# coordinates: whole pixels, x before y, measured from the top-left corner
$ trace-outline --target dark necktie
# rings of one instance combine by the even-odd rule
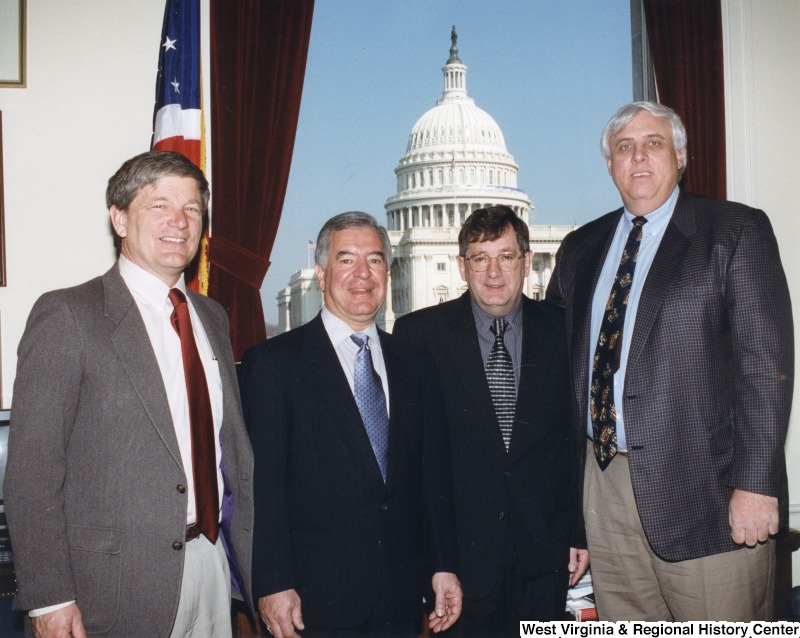
[[[197,523],[201,531],[212,543],[216,542],[218,530],[219,503],[213,421],[210,400],[204,369],[195,343],[187,301],[183,293],[177,289],[170,289],[169,298],[174,307],[170,321],[180,338],[189,409],[193,474]]]
[[[622,336],[628,302],[642,236],[642,226],[647,220],[641,216],[633,219],[633,227],[629,234],[604,312],[597,343],[592,370],[589,407],[592,425],[594,452],[600,467],[603,471],[617,453],[616,412],[614,394],[614,377],[619,368],[622,345]]]
[[[496,318],[490,328],[495,336],[494,342],[486,363],[486,375],[496,415],[506,449],[508,452],[512,432],[516,401],[516,386],[512,360],[504,342],[504,334],[509,322],[501,318]]]
[[[355,360],[354,375],[354,396],[384,481],[386,481],[388,458],[389,421],[385,395],[380,377],[374,369],[369,344],[369,337],[361,333],[355,333],[350,337],[359,347]]]

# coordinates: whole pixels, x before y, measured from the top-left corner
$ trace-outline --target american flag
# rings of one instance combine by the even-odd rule
[[[165,10],[160,45],[151,149],[176,151],[184,155],[205,172],[205,152],[202,107],[200,49],[200,13],[199,0],[167,0]],[[208,229],[206,229],[199,248],[200,256],[196,276],[187,282],[190,288],[206,294],[208,289]]]
[[[167,0],[161,36],[154,115],[153,136],[151,146],[152,150],[172,150],[182,153],[203,170],[204,161],[202,143],[200,51],[200,31],[199,0]]]
[[[309,250],[314,249],[316,249],[316,243],[309,239],[308,242],[308,248]]]

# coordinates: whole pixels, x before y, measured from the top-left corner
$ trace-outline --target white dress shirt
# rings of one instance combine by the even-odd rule
[[[354,370],[356,356],[360,347],[349,337],[356,332],[342,320],[336,316],[323,305],[321,316],[325,329],[333,345],[342,368],[347,378],[351,391],[354,392]],[[386,399],[387,413],[389,409],[389,391],[387,375],[377,328],[374,321],[368,328],[359,332],[368,336],[373,365],[381,380]]]
[[[662,238],[672,216],[679,194],[679,188],[675,187],[673,192],[663,205],[643,217],[648,221],[642,227],[642,239],[640,245],[623,327],[619,369],[614,375],[614,395],[615,401],[617,442],[618,450],[627,451],[627,441],[624,422],[623,397],[628,354],[634,330],[639,301],[646,279]],[[633,227],[634,215],[625,210],[618,224],[594,293],[591,320],[591,346],[589,350],[589,386],[591,386],[591,374],[596,347],[605,309],[628,235]],[[587,434],[589,438],[594,438],[590,414],[587,421]],[[585,397],[588,405],[591,392]]]

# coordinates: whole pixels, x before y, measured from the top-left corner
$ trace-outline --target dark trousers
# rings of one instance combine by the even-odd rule
[[[506,544],[503,563],[497,585],[489,596],[483,599],[464,599],[463,610],[460,618],[448,632],[448,636],[471,637],[519,637],[519,621],[550,621],[563,619],[565,610],[569,576],[565,565],[563,570],[539,574],[532,578],[523,577],[510,537]]]
[[[384,590],[370,616],[364,624],[355,627],[339,628],[317,627],[306,625],[306,629],[300,632],[301,638],[345,638],[349,637],[370,638],[417,638],[421,632],[421,622],[423,615],[422,601],[420,598],[420,608],[417,618],[410,620],[398,620],[393,617],[392,608],[392,597],[389,591]]]
[[[369,637],[392,638],[417,638],[420,634],[420,624],[414,621],[403,623],[393,623],[395,622],[373,624],[369,622],[359,627],[339,629],[316,627],[309,627],[298,633],[304,638],[340,638],[355,637],[364,638]]]

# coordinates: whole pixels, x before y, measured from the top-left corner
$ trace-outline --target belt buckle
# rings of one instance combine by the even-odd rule
[[[191,541],[199,537],[201,533],[201,531],[196,521],[194,523],[187,525],[186,529],[185,540],[187,542]]]

